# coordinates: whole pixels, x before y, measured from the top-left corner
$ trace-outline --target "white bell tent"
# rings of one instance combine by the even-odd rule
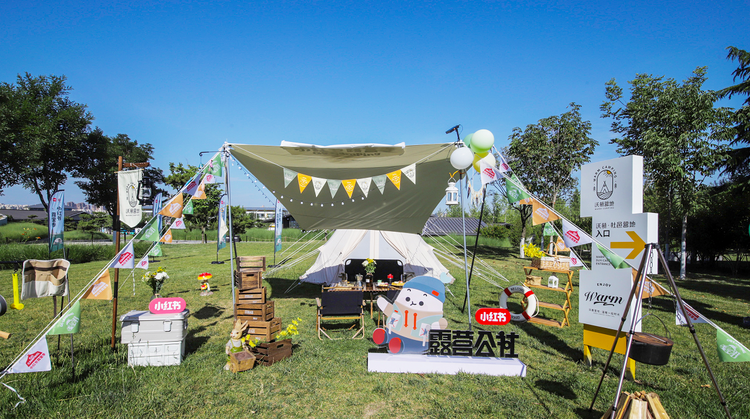
[[[433,248],[424,241],[421,236],[415,234],[375,230],[360,230],[340,229],[335,231],[328,241],[318,249],[319,254],[314,264],[299,279],[304,282],[329,285],[340,280],[340,276],[345,270],[345,262],[349,259],[362,259],[371,258],[376,259],[399,260],[403,265],[404,274],[408,276],[415,276],[426,275],[438,278],[449,283],[453,282],[453,278],[433,253]]]

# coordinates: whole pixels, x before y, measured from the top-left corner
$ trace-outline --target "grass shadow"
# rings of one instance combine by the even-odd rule
[[[569,385],[560,382],[556,382],[548,380],[535,380],[535,386],[554,395],[570,400],[573,400],[577,398],[576,394],[572,390]]]
[[[221,315],[224,311],[221,307],[213,305],[209,303],[191,315],[195,318],[201,320],[207,319],[213,317],[217,317]]]
[[[581,350],[571,347],[563,340],[556,335],[536,326],[533,323],[525,322],[518,325],[519,328],[526,332],[528,336],[533,338],[539,341],[539,343],[552,349],[572,361],[578,362],[583,360],[583,354]]]

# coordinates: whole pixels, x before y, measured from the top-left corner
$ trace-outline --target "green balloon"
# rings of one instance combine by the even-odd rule
[[[471,138],[472,140],[473,133],[469,133],[463,140],[463,141],[466,146],[466,147],[470,147],[471,143]]]

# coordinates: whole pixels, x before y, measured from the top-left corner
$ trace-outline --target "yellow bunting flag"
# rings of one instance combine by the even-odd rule
[[[300,193],[302,193],[306,187],[307,186],[309,185],[312,179],[312,177],[301,173],[298,173],[297,177],[300,190]]]
[[[532,198],[526,198],[519,201],[518,202],[519,205],[531,205],[536,201]]]
[[[401,170],[396,170],[396,171],[389,173],[386,175],[397,188],[399,191],[400,189],[401,177]]]
[[[559,235],[555,244],[557,252],[561,251],[566,252],[570,251],[570,250],[565,244],[563,240]]]
[[[167,203],[158,214],[173,218],[182,218],[183,198],[182,193],[178,193],[174,198]]]
[[[541,224],[559,219],[560,218],[546,206],[535,199],[532,203],[532,211],[533,225]]]
[[[357,183],[355,179],[351,179],[349,180],[342,180],[342,184],[348,195],[350,199]]]
[[[201,182],[192,198],[194,199],[206,199],[205,186],[206,186],[205,179]]]
[[[112,287],[111,287],[109,271],[105,270],[103,274],[98,278],[86,292],[82,298],[85,299],[89,299],[112,300]]]
[[[172,237],[171,228],[167,230],[167,231],[162,237],[159,241],[163,243],[171,243],[172,241]]]

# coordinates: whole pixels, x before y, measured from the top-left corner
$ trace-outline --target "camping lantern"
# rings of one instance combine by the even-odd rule
[[[445,191],[446,191],[446,202],[445,200],[446,205],[458,205],[458,189],[455,185],[455,181],[449,181],[448,186]]]
[[[152,195],[153,197],[154,182],[144,171],[142,179],[138,182],[137,199],[141,205],[145,205],[149,204],[153,202]]]

